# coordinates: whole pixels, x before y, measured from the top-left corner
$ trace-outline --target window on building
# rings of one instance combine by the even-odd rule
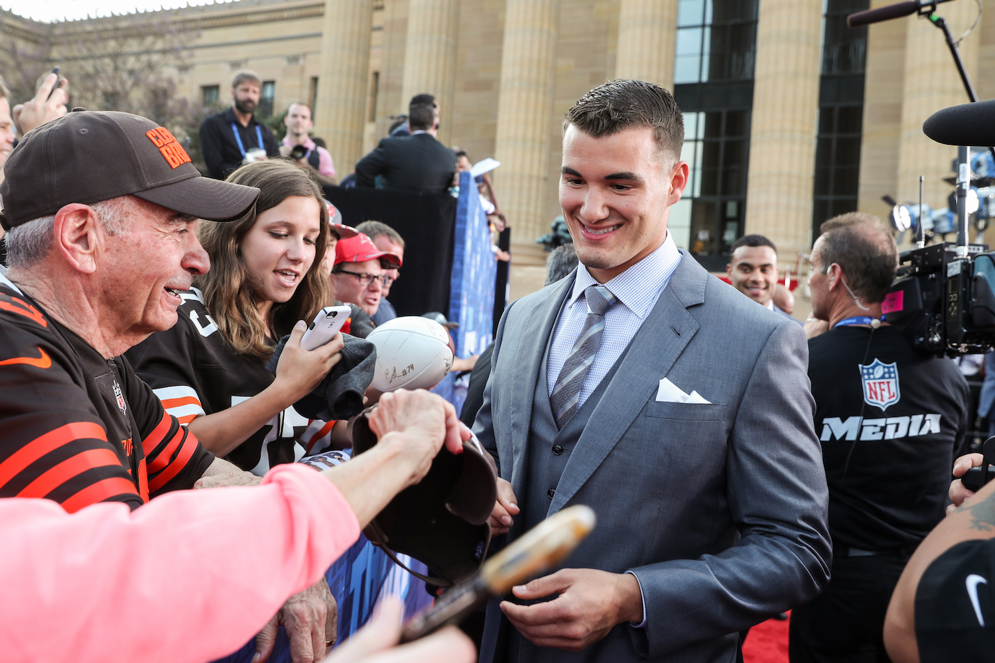
[[[867,41],[867,26],[850,30],[846,25],[846,15],[869,9],[869,0],[824,0],[824,33],[813,200],[813,238],[819,234],[819,227],[825,220],[839,214],[857,210],[865,77],[865,61]]]
[[[315,115],[317,106],[318,94],[318,84],[319,78],[315,76],[310,78],[309,106],[312,110],[312,119]]]
[[[275,81],[264,81],[262,84],[259,107],[259,116],[264,118],[271,117],[274,111],[275,89]]]
[[[372,77],[370,90],[369,111],[368,121],[373,122],[376,120],[380,81],[380,72],[377,71],[372,72]]]
[[[745,209],[758,2],[753,0],[679,0],[674,96],[684,115],[685,142],[681,157],[690,166],[690,180],[682,198],[671,210],[668,226],[680,246],[689,248],[708,269],[723,270],[730,245],[742,235]]]
[[[201,86],[201,102],[204,107],[209,107],[218,104],[219,99],[220,85],[209,85],[207,86]]]

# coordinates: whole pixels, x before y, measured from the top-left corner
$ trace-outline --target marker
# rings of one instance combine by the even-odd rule
[[[414,617],[402,631],[401,643],[409,642],[432,633],[446,625],[458,623],[491,596],[503,596],[515,586],[559,563],[592,531],[596,523],[594,510],[585,505],[576,505],[558,512],[529,531],[485,563],[475,576],[449,590],[439,598],[431,609]]]

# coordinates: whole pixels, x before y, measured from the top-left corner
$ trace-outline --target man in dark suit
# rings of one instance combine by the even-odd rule
[[[435,139],[435,116],[431,107],[419,106],[411,109],[408,122],[413,134],[407,137],[389,137],[381,140],[378,147],[361,159],[356,165],[355,170],[357,187],[375,187],[378,175],[383,177],[383,188],[414,191],[443,192],[451,186],[456,168],[456,158],[454,153]]]
[[[677,246],[667,230],[669,208],[679,200],[688,180],[688,163],[679,160],[683,141],[683,119],[670,92],[641,81],[612,81],[584,95],[566,115],[559,198],[581,264],[573,275],[513,303],[502,318],[493,350],[492,371],[473,430],[500,465],[499,498],[491,518],[492,532],[513,538],[567,506],[584,503],[596,511],[598,525],[558,571],[514,588],[510,600],[490,602],[481,649],[481,661],[696,661],[734,661],[740,630],[815,597],[829,578],[831,546],[827,528],[827,487],[813,422],[814,406],[806,375],[807,347],[802,328],[757,306],[709,274]]]

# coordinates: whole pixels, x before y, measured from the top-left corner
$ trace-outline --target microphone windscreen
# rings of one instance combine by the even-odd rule
[[[847,24],[849,28],[854,28],[862,26],[906,16],[916,13],[919,7],[918,3],[912,0],[902,2],[874,9],[871,9],[851,14],[847,18]]]
[[[990,147],[995,146],[995,99],[954,106],[938,111],[929,117],[923,124],[923,131],[926,136],[939,143],[948,145]]]

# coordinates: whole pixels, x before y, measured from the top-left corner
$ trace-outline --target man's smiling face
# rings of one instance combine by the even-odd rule
[[[659,149],[651,127],[632,127],[613,134],[596,138],[570,124],[564,135],[559,200],[580,261],[599,282],[605,282],[637,263],[661,245],[666,237],[669,207],[678,201],[687,182],[688,167],[686,163],[672,158]]]

